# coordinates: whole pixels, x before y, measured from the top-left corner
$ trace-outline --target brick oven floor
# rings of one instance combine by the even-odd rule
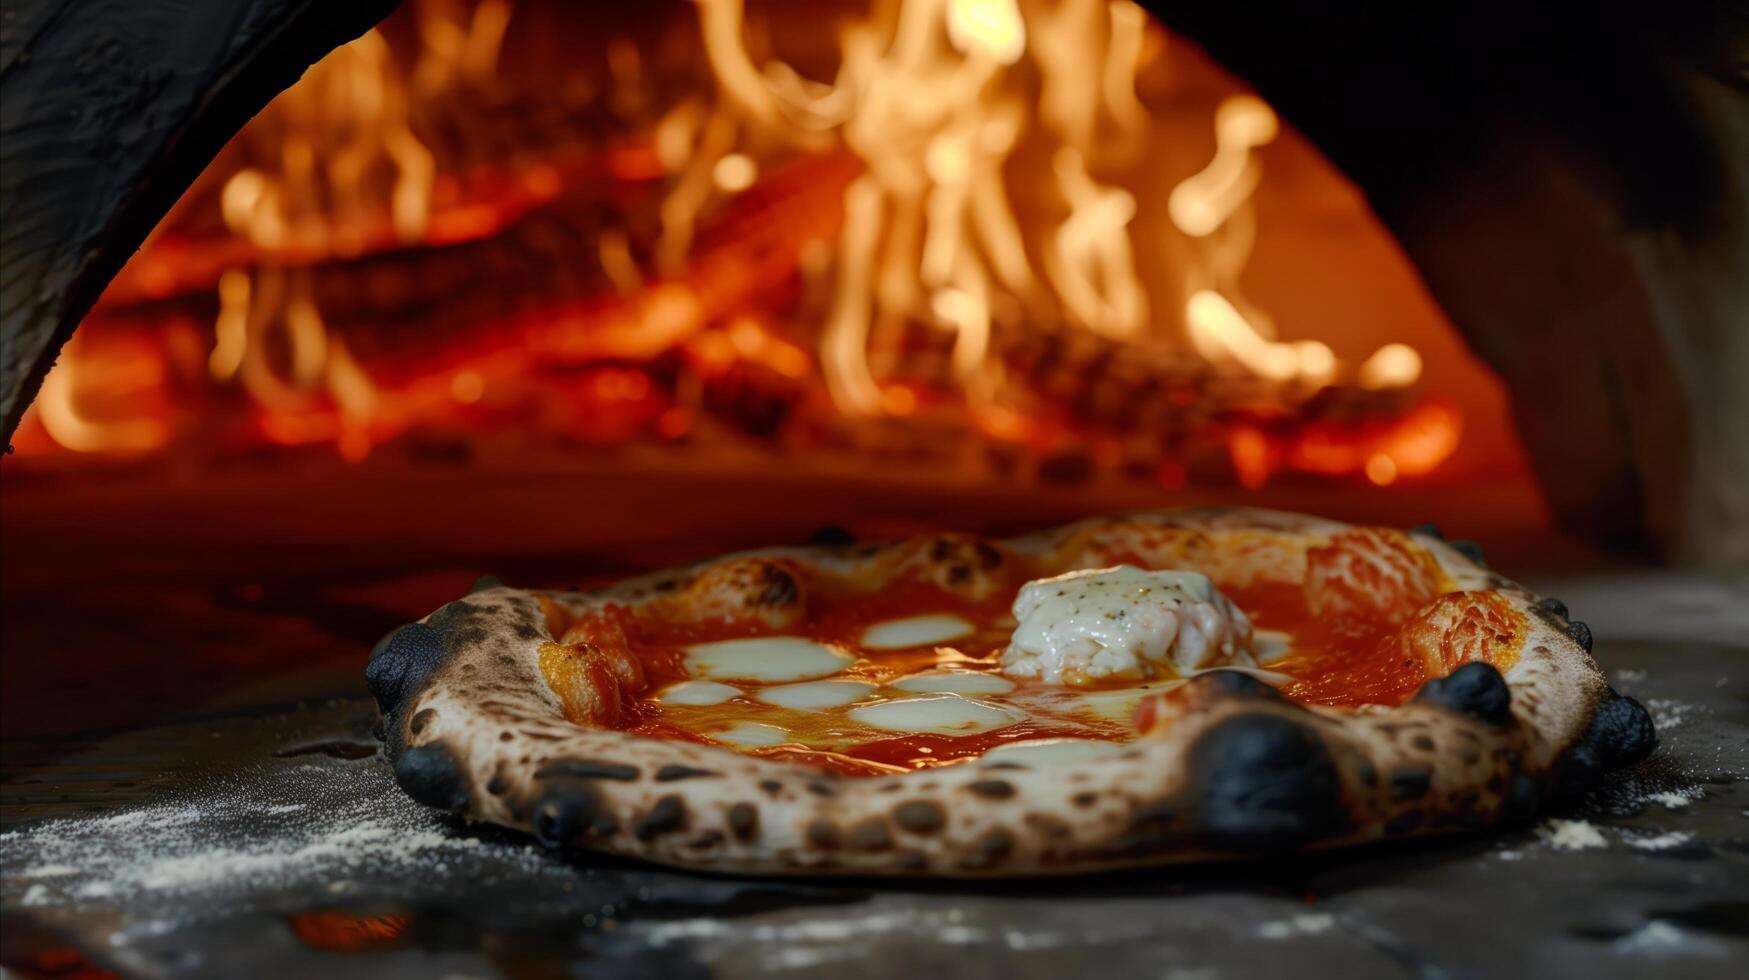
[[[1598,626],[1598,657],[1617,687],[1651,707],[1663,741],[1654,757],[1587,800],[1536,827],[1258,864],[1151,870],[1070,880],[892,887],[878,882],[748,881],[691,875],[595,857],[557,858],[511,835],[467,829],[421,810],[399,794],[369,735],[375,711],[360,692],[356,662],[315,656],[306,670],[204,706],[201,720],[132,728],[105,736],[10,736],[0,791],[0,962],[26,976],[76,975],[83,964],[135,976],[662,976],[980,976],[1371,977],[1739,975],[1749,957],[1749,665],[1743,582],[1660,574],[1538,582]],[[329,636],[378,630],[378,602],[362,594],[324,607]],[[237,659],[289,655],[308,639],[286,620],[285,632],[254,630]],[[221,620],[201,643],[245,638],[237,620]],[[238,617],[274,597],[236,596]],[[415,593],[451,589],[448,580],[403,587]],[[173,629],[162,607],[150,630]],[[142,687],[140,700],[167,696]]]

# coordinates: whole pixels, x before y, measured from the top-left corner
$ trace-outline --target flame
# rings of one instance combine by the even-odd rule
[[[241,366],[248,347],[247,333],[252,292],[252,281],[247,272],[240,269],[231,269],[223,273],[217,285],[220,307],[214,326],[215,342],[208,360],[210,374],[218,381],[227,381],[234,377]]]
[[[1262,100],[1250,95],[1236,95],[1224,100],[1217,109],[1215,119],[1216,153],[1205,169],[1176,186],[1169,197],[1169,214],[1175,224],[1188,235],[1200,238],[1213,234],[1229,221],[1237,210],[1250,200],[1260,178],[1260,171],[1253,154],[1254,150],[1273,141],[1278,133],[1278,123],[1274,112]]]
[[[1082,156],[1067,146],[1057,153],[1054,165],[1063,194],[1071,206],[1070,216],[1058,229],[1047,267],[1064,303],[1079,322],[1098,333],[1117,338],[1133,336],[1144,328],[1147,311],[1146,296],[1134,272],[1130,242],[1126,227],[1135,215],[1135,199],[1123,189],[1105,187],[1088,176]]]
[[[511,12],[508,0],[482,0],[464,25],[452,12],[429,3],[419,6],[418,28],[423,47],[405,85],[383,36],[375,29],[330,54],[272,104],[250,128],[252,137],[279,143],[278,170],[241,167],[226,180],[219,194],[220,213],[227,227],[260,250],[290,258],[328,253],[357,254],[366,246],[361,229],[374,209],[382,207],[394,240],[403,243],[484,233],[494,216],[451,211],[434,227],[435,154],[412,132],[413,92],[428,100],[492,75]],[[369,376],[325,325],[308,272],[267,262],[254,269],[226,268],[217,281],[219,305],[207,370],[217,382],[238,381],[267,413],[262,423],[269,438],[294,443],[333,437],[346,459],[361,459],[369,450],[368,426],[385,402]],[[336,425],[309,424],[294,418],[311,408],[318,393],[326,394],[339,410]],[[268,356],[268,336],[277,330],[284,333],[291,358],[283,371]],[[555,177],[536,175],[531,190],[552,195]],[[318,159],[317,146],[333,147]],[[374,189],[386,181],[386,194]]]
[[[1056,300],[1071,323],[1111,337],[1134,337],[1146,328],[1147,306],[1127,232],[1137,208],[1132,194],[1093,178],[1088,160],[1103,150],[1095,125],[1102,119],[1131,134],[1146,120],[1133,91],[1146,16],[1129,1],[1069,0],[1032,33],[1016,0],[906,0],[888,17],[853,22],[841,33],[839,73],[830,83],[809,82],[781,61],[757,65],[748,49],[741,0],[698,0],[701,34],[719,86],[717,104],[707,112],[689,104],[674,109],[658,127],[658,145],[681,176],[662,207],[664,265],[673,268],[712,189],[731,194],[740,186],[721,177],[743,135],[809,148],[836,138],[860,160],[865,170],[845,192],[832,303],[821,337],[822,372],[833,400],[846,414],[879,415],[887,401],[870,361],[869,342],[878,333],[890,340],[917,323],[954,332],[953,374],[973,393],[982,392],[999,308],[1039,297],[1024,230],[1014,213],[1003,169],[1028,127],[1024,64],[1043,72],[1045,93],[1037,123],[1055,145],[1055,188],[1065,212],[1055,225],[1035,232]]]
[[[44,430],[55,443],[72,451],[89,453],[142,454],[158,450],[168,442],[172,433],[166,420],[137,412],[140,397],[163,385],[163,364],[149,357],[123,356],[128,352],[112,351],[108,357],[86,357],[85,345],[76,339],[64,346],[60,359],[43,380],[33,407]],[[88,394],[97,394],[133,407],[137,410],[120,418],[95,416],[83,404]]]
[[[1248,94],[1226,97],[1216,109],[1213,127],[1217,149],[1206,167],[1174,187],[1168,199],[1168,215],[1176,227],[1201,245],[1203,265],[1190,268],[1187,278],[1186,328],[1192,347],[1214,365],[1234,365],[1261,378],[1282,383],[1319,384],[1334,376],[1333,351],[1275,342],[1272,320],[1244,298],[1238,283],[1250,255],[1256,231],[1252,197],[1261,178],[1261,166],[1254,151],[1276,139],[1280,126],[1274,113],[1265,102]]]
[[[299,82],[272,103],[249,129],[250,137],[279,146],[277,171],[243,168],[230,176],[221,193],[221,213],[228,227],[265,250],[356,251],[362,243],[332,237],[382,200],[374,191],[375,181],[388,182],[387,208],[396,238],[405,243],[419,241],[431,216],[435,155],[410,131],[410,96],[400,84],[386,40],[374,29],[320,60]],[[428,49],[420,67],[438,62]],[[317,160],[317,145],[333,148]]]
[[[608,84],[597,98],[637,134],[577,151],[586,161],[553,154],[474,172],[473,120],[447,117],[455,97],[493,92],[513,6],[506,0],[410,4],[412,47],[395,48],[376,30],[337,50],[253,121],[202,187],[229,237],[155,236],[111,291],[124,303],[214,293],[210,345],[173,363],[243,392],[259,437],[281,444],[331,443],[350,461],[414,426],[486,419],[538,385],[540,372],[588,372],[560,400],[633,407],[664,440],[696,431],[712,410],[706,386],[735,375],[789,388],[813,412],[932,421],[956,408],[961,429],[1046,454],[1073,443],[1103,468],[1155,473],[1162,487],[1185,485],[1189,455],[1133,465],[1132,450],[1181,453],[1180,418],[1193,418],[1200,449],[1225,450],[1239,483],[1256,487],[1282,468],[1353,476],[1383,485],[1424,474],[1451,453],[1462,424],[1452,409],[1403,411],[1424,367],[1414,347],[1389,343],[1354,364],[1322,340],[1286,339],[1241,287],[1256,237],[1264,156],[1282,124],[1257,96],[1231,95],[1214,107],[1214,152],[1204,161],[1177,157],[1137,90],[1162,36],[1131,0],[887,0],[834,29],[839,63],[816,79],[775,58],[740,0],[694,0],[707,77],[677,94],[659,53],[619,36],[605,47]],[[380,361],[356,317],[321,305],[333,266],[459,243],[514,248],[534,209],[575,205],[578,189],[621,204],[628,187],[649,188],[654,220],[586,228],[589,296],[569,294],[492,318],[417,378]],[[128,419],[108,412],[95,360],[71,350],[42,397],[42,431],[68,449],[145,452],[171,438],[167,413]],[[1124,376],[1162,377],[1151,406],[1125,405]],[[1025,350],[1041,336],[1070,353],[1031,371]],[[1324,421],[1316,392],[1339,386],[1344,422]],[[1141,182],[1201,167],[1156,195]]]
[[[753,185],[757,177],[757,167],[750,157],[739,153],[731,153],[720,158],[713,167],[712,171],[715,184],[721,190],[728,193],[734,193],[744,190]]]
[[[1361,387],[1372,390],[1409,387],[1418,380],[1422,372],[1422,361],[1418,352],[1413,348],[1401,343],[1391,343],[1380,347],[1360,367],[1357,374],[1357,382]]]
[[[1004,67],[1016,63],[1025,49],[1026,35],[1025,25],[1015,0],[949,0],[946,15],[947,34],[955,49],[970,56],[985,57]]]
[[[1205,265],[1191,270],[1185,324],[1192,347],[1213,365],[1233,365],[1262,379],[1313,390],[1336,381],[1348,368],[1328,345],[1316,340],[1277,341],[1271,319],[1244,299],[1238,284],[1254,242],[1256,220],[1252,199],[1262,175],[1255,151],[1274,141],[1280,129],[1273,109],[1253,95],[1234,95],[1217,106],[1214,124],[1216,151],[1205,168],[1178,184],[1169,196],[1168,214],[1178,229],[1205,245]],[[1406,344],[1392,343],[1379,348],[1356,371],[1356,381],[1369,391],[1412,386],[1422,373],[1419,354]],[[1397,471],[1386,460],[1369,468],[1368,474],[1380,485],[1394,481]],[[1257,454],[1248,448],[1241,454],[1253,461]],[[1240,472],[1254,472],[1256,467],[1247,465]]]
[[[1234,361],[1250,372],[1267,379],[1285,381],[1295,379],[1301,372],[1301,353],[1293,344],[1273,342],[1263,337],[1250,322],[1245,319],[1227,298],[1212,290],[1201,290],[1191,295],[1187,305],[1187,319],[1192,343],[1200,354],[1212,362]]]

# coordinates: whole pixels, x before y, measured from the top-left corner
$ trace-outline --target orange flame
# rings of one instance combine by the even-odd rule
[[[879,414],[888,401],[869,361],[873,333],[889,336],[915,322],[954,332],[953,372],[972,394],[981,390],[996,322],[999,290],[1007,299],[1036,298],[1037,286],[1023,229],[1010,202],[1003,168],[1029,123],[1023,75],[1012,70],[1028,61],[1044,74],[1043,127],[1056,144],[1056,187],[1067,213],[1054,227],[1038,231],[1054,298],[1072,323],[1112,337],[1135,336],[1146,324],[1146,298],[1134,265],[1127,227],[1136,212],[1133,196],[1092,177],[1087,158],[1101,151],[1094,128],[1102,118],[1131,130],[1144,119],[1133,86],[1145,17],[1129,1],[1070,0],[1035,33],[1015,0],[906,0],[891,18],[855,21],[842,32],[839,73],[831,83],[808,82],[781,61],[757,66],[747,49],[741,0],[699,0],[700,26],[720,90],[716,107],[707,113],[688,103],[670,113],[657,137],[681,176],[663,208],[665,256],[678,255],[709,192],[704,176],[735,159],[739,131],[804,148],[839,139],[866,167],[845,194],[833,300],[821,340],[822,373],[835,404],[850,415]]]
[[[447,97],[493,80],[513,9],[507,0],[410,6],[417,46],[399,58],[376,30],[334,52],[250,125],[238,142],[248,149],[208,191],[230,237],[200,252],[170,235],[151,244],[112,289],[129,303],[212,289],[211,348],[178,362],[245,393],[260,437],[279,444],[332,443],[350,461],[425,420],[484,417],[539,368],[591,366],[575,397],[645,406],[663,439],[690,432],[707,411],[700,380],[754,366],[845,414],[929,418],[951,405],[969,430],[1046,453],[1073,442],[1104,467],[1129,466],[1130,445],[1176,438],[1153,426],[1117,435],[1052,402],[1064,385],[1021,374],[1013,350],[1033,332],[1108,351],[1107,360],[1174,376],[1160,398],[1188,410],[1212,387],[1226,400],[1202,413],[1201,447],[1224,448],[1241,484],[1257,486],[1281,469],[1358,476],[1381,486],[1425,473],[1450,454],[1462,425],[1453,408],[1426,406],[1399,414],[1424,367],[1414,347],[1389,343],[1353,364],[1322,340],[1286,340],[1240,287],[1257,233],[1256,192],[1280,121],[1260,98],[1236,94],[1215,107],[1213,156],[1161,196],[1137,185],[1164,151],[1137,86],[1151,48],[1147,15],[1130,0],[893,0],[837,31],[839,62],[829,79],[816,80],[769,56],[739,0],[695,0],[709,89],[676,97],[662,112],[647,103],[658,71],[626,37],[608,45],[609,102],[638,119],[639,137],[591,149],[587,166],[554,157],[481,176],[454,172],[430,118]],[[623,181],[662,181],[652,234],[633,222],[596,233],[588,245],[602,291],[499,318],[435,372],[410,380],[368,356],[372,347],[317,301],[324,263],[487,238],[595,177]],[[38,413],[46,436],[77,451],[149,452],[172,437],[169,411],[126,417],[101,396],[116,374],[74,348],[46,386]],[[1330,385],[1364,405],[1337,424],[1294,413]],[[655,360],[669,351],[688,373],[657,388],[649,371],[595,362]],[[1158,232],[1136,227],[1163,202],[1175,265],[1156,270]],[[811,298],[805,314],[779,324],[766,295],[784,289]],[[1162,486],[1189,479],[1181,460],[1157,464]],[[1086,400],[1102,411],[1123,401],[1096,390]],[[903,359],[927,351],[927,380]]]
[[[1217,108],[1215,122],[1216,152],[1206,168],[1176,185],[1169,198],[1168,214],[1180,231],[1204,243],[1205,264],[1190,269],[1185,317],[1188,336],[1194,349],[1213,365],[1234,367],[1263,379],[1314,390],[1330,383],[1348,369],[1327,344],[1311,340],[1277,342],[1272,320],[1245,299],[1238,285],[1254,240],[1256,217],[1250,202],[1262,175],[1255,151],[1275,140],[1280,126],[1272,109],[1256,96],[1238,95],[1225,99]],[[1358,384],[1370,391],[1413,386],[1421,374],[1421,360],[1414,349],[1399,343],[1381,346],[1357,371]],[[1381,485],[1395,479],[1396,472],[1381,461],[1369,471]]]
[[[167,419],[140,412],[142,397],[163,385],[161,362],[147,357],[85,357],[84,345],[75,341],[66,345],[56,366],[45,376],[33,407],[47,435],[62,447],[78,452],[131,455],[148,453],[163,447],[172,436]],[[130,407],[126,414],[102,416],[89,413],[82,402],[93,393]]]

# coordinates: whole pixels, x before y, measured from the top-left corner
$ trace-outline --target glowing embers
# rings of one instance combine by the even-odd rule
[[[403,947],[411,941],[410,928],[413,924],[413,916],[397,913],[374,914],[332,909],[313,909],[292,914],[286,920],[292,934],[305,945],[330,953],[367,953]],[[110,975],[92,970],[89,975],[98,976]]]
[[[1225,430],[1226,448],[1238,483],[1251,489],[1265,485],[1274,473],[1285,471],[1331,476],[1362,473],[1375,485],[1386,486],[1403,476],[1414,477],[1430,474],[1455,452],[1463,431],[1462,415],[1445,401],[1430,401],[1397,416],[1384,416],[1353,422],[1324,419],[1301,419],[1287,414],[1235,422]]]

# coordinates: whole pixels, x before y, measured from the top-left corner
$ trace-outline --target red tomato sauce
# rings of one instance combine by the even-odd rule
[[[1366,704],[1400,705],[1429,678],[1424,663],[1404,655],[1392,641],[1401,625],[1382,618],[1321,618],[1310,615],[1301,586],[1291,583],[1263,583],[1223,590],[1251,618],[1255,628],[1285,631],[1292,639],[1292,652],[1286,659],[1268,664],[1268,669],[1294,677],[1282,690],[1289,698],[1306,703],[1350,707]]]
[[[789,731],[792,741],[769,747],[736,746],[747,754],[798,762],[849,775],[878,775],[963,762],[1015,741],[1060,737],[1122,741],[1135,737],[1134,728],[1105,719],[1039,716],[995,730],[963,735],[873,733],[836,711],[808,712],[774,707],[751,699],[757,683],[733,681],[750,695],[707,706],[664,705],[654,699],[662,688],[688,679],[684,648],[692,644],[765,635],[796,635],[845,648],[860,658],[836,676],[879,684],[932,668],[995,673],[1012,625],[1008,612],[1019,588],[1030,576],[1020,567],[987,598],[975,601],[925,582],[910,581],[872,592],[811,591],[801,622],[789,629],[773,629],[758,620],[689,622],[655,613],[611,608],[602,616],[612,619],[643,666],[646,684],[641,697],[626,699],[615,727],[638,735],[718,745],[707,733],[737,722],[771,722]],[[1282,631],[1291,637],[1291,654],[1266,666],[1292,678],[1282,692],[1301,702],[1342,707],[1401,704],[1428,678],[1425,665],[1402,654],[1394,641],[1399,625],[1385,620],[1330,619],[1311,616],[1299,583],[1265,582],[1239,586],[1218,584],[1260,630]],[[860,650],[859,640],[866,628],[884,621],[931,614],[956,614],[974,625],[972,635],[944,643],[903,650]],[[1039,682],[1015,678],[1016,694]],[[1133,687],[1132,681],[1114,681],[1109,688]]]

